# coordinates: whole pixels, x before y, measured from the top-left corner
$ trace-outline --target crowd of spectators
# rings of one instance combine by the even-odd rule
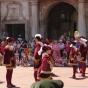
[[[58,39],[60,40],[46,39],[48,38],[42,40],[44,41],[41,42],[48,44],[52,46],[53,54],[52,53],[53,57],[54,61],[55,61],[54,66],[68,66],[69,56],[71,44],[75,43],[74,42],[74,38],[68,37],[65,33]],[[14,38],[15,55],[16,59],[18,67],[19,66],[33,66],[34,55],[33,57],[33,55],[35,46],[35,42],[33,39],[32,42],[31,42],[24,40],[20,37],[15,40]],[[3,40],[0,40],[0,58],[2,58],[4,53],[4,47],[6,43],[4,42],[6,42],[4,38]],[[88,54],[87,52],[86,58],[86,62],[88,65]],[[2,59],[0,59],[1,60],[0,62],[2,62]],[[87,46],[88,48],[88,44],[87,42]]]

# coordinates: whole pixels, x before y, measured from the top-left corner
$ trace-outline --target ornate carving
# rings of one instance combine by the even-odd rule
[[[16,2],[12,2],[8,4],[7,5],[7,13],[6,20],[19,20],[20,17],[22,17],[22,9],[21,11],[22,7],[21,4]]]

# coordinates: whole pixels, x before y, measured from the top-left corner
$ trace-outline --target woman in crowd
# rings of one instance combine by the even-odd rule
[[[55,40],[52,46],[53,52],[52,56],[53,56],[55,66],[60,66],[62,64],[62,60],[61,56],[60,49],[58,45],[58,42],[56,41]]]

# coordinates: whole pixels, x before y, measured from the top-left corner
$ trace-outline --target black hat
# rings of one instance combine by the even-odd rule
[[[11,42],[15,41],[14,40],[13,38],[9,37],[7,37],[6,40],[8,43]]]

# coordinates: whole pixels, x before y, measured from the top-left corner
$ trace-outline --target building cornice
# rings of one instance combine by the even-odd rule
[[[8,2],[19,1],[31,1],[29,0],[0,0],[0,2]]]
[[[88,0],[79,0],[79,3],[88,3]]]
[[[0,2],[6,2],[17,1],[23,1],[34,2],[39,1],[37,0],[0,0]]]

